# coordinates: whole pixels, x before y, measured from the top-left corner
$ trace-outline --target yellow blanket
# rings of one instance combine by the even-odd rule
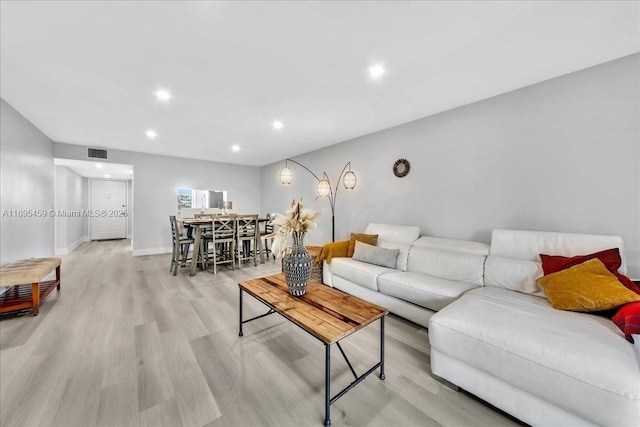
[[[329,264],[332,258],[337,257],[347,257],[349,243],[349,240],[341,241],[325,244],[322,248],[320,254],[316,258],[316,262],[321,262],[325,259]]]

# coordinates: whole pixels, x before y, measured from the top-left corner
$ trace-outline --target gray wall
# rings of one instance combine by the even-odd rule
[[[333,182],[347,161],[351,161],[359,180],[354,191],[339,190],[336,206],[336,240],[346,239],[351,231],[361,231],[371,222],[418,225],[426,235],[490,242],[491,229],[507,228],[615,235],[623,236],[631,275],[640,279],[640,86],[640,54],[630,56],[475,103],[300,156],[295,158],[318,174],[325,170]],[[292,198],[303,196],[308,206],[323,210],[319,228],[307,241],[318,244],[331,240],[329,203],[323,199],[315,200],[315,182],[309,173],[294,164],[294,181],[289,187],[279,184],[278,175],[284,161],[261,168],[263,210],[284,213]],[[401,180],[392,174],[392,165],[399,158],[407,158],[411,163],[410,174]]]
[[[234,209],[241,213],[260,213],[260,168],[148,154],[117,150],[109,150],[109,162],[134,165],[133,202],[133,233],[132,242],[134,255],[142,255],[171,252],[171,238],[169,216],[177,213],[177,188],[216,189],[228,191],[228,199],[233,201]],[[87,160],[87,147],[77,145],[54,143],[54,153],[56,158]]]
[[[54,255],[54,217],[49,215],[42,217],[12,217],[7,214],[14,209],[43,209],[47,211],[54,208],[54,185],[55,173],[54,169],[52,141],[5,101],[0,98],[0,207],[3,213],[0,225],[0,264],[31,257],[42,257]]]
[[[55,166],[56,174],[56,210],[59,214],[60,211],[73,212],[88,209],[88,179],[81,176],[72,170],[65,166]],[[88,217],[84,216],[66,216],[58,214],[56,218],[56,254],[63,255],[67,254],[75,249],[84,241],[88,240]]]

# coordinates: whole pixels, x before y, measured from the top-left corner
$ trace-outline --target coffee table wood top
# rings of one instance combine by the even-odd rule
[[[320,340],[329,345],[334,343],[388,314],[388,310],[332,288],[312,281],[309,282],[305,296],[295,297],[289,294],[284,275],[279,274],[245,281],[239,283],[240,288]]]

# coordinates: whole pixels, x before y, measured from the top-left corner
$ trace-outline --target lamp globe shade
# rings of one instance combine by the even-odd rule
[[[350,190],[355,188],[357,182],[357,178],[354,172],[353,171],[349,171],[347,172],[346,172],[343,178],[343,184],[345,188]]]
[[[293,173],[291,169],[286,166],[281,169],[280,174],[280,179],[282,184],[286,184],[287,185],[291,183],[293,179]]]
[[[328,197],[331,191],[331,186],[329,181],[325,179],[318,181],[317,187],[317,191],[319,196],[322,197]]]

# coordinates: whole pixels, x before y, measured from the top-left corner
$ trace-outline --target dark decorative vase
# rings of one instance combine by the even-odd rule
[[[293,244],[290,252],[285,255],[283,261],[283,268],[289,292],[292,296],[301,296],[305,294],[312,270],[312,259],[303,244],[305,232],[292,232]]]

